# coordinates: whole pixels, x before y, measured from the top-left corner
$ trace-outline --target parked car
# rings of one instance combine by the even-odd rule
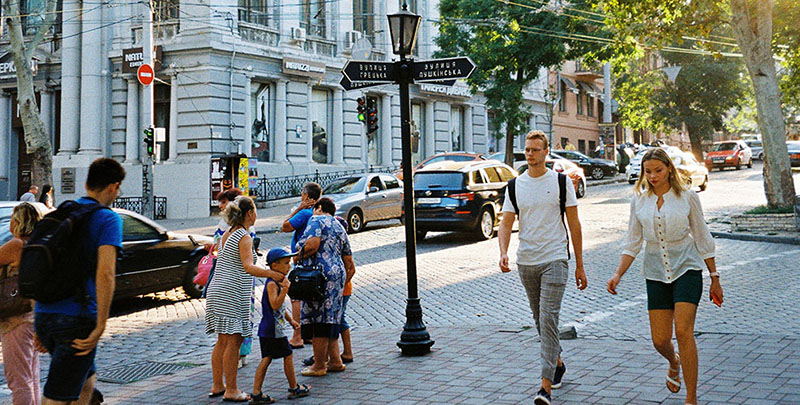
[[[763,146],[762,141],[758,140],[749,140],[744,142],[749,146],[751,150],[751,154],[752,158],[758,160],[763,161]]]
[[[676,167],[677,171],[682,177],[685,183],[691,188],[698,187],[700,191],[705,191],[708,184],[708,176],[709,170],[697,161],[692,153],[672,150],[667,152]]]
[[[743,140],[732,140],[728,141],[715,142],[712,147],[712,150],[708,152],[705,158],[705,165],[710,171],[714,168],[718,168],[722,170],[727,167],[734,167],[738,170],[742,165],[746,164],[748,168],[752,168],[752,151]]]
[[[444,161],[472,161],[487,160],[483,154],[463,152],[444,152],[429,157],[418,164],[414,167],[412,173],[414,173],[418,170],[428,165]],[[394,173],[391,173],[400,180],[403,180],[402,168]]]
[[[513,154],[513,162],[512,167],[519,172],[520,168],[527,165],[525,155],[523,151],[514,151]],[[487,157],[487,159],[492,160],[497,160],[501,162],[505,162],[505,152],[497,152]]]
[[[649,148],[643,148],[635,155],[626,169],[626,176],[629,184],[634,184],[638,179],[640,174],[641,168],[641,161],[643,156]]]
[[[368,222],[390,219],[397,219],[401,217],[403,193],[402,182],[394,176],[386,174],[370,173],[365,175],[357,175],[339,178],[324,188],[323,196],[330,197],[336,204],[337,208],[336,215],[346,219],[348,227],[348,232],[360,232]]]
[[[790,163],[792,167],[796,166],[800,166],[800,141],[787,141],[787,147],[790,160]]]
[[[571,180],[575,189],[577,198],[581,198],[585,196],[586,190],[586,178],[583,169],[574,163],[557,155],[550,153],[546,159],[546,166],[551,169],[557,172],[566,174]],[[526,172],[528,168],[527,163],[526,163],[519,167],[518,172],[520,175]]]
[[[553,150],[552,153],[567,159],[579,165],[585,172],[590,174],[593,179],[601,179],[607,176],[614,176],[617,172],[616,163],[610,160],[591,158],[577,151],[557,150]]]
[[[211,238],[199,235],[192,235],[170,232],[151,220],[128,210],[113,209],[121,217],[123,226],[123,248],[118,252],[114,299],[129,297],[182,287],[187,295],[193,298],[200,297],[203,286],[195,285],[192,280],[197,273],[197,265],[201,258],[207,254],[203,247],[203,243],[211,243]],[[8,226],[13,208],[20,202],[0,202],[0,245],[11,238]],[[52,210],[39,203],[33,203],[41,213],[45,214]]]
[[[483,162],[440,162],[421,169],[414,176],[416,223],[417,239],[422,240],[429,231],[457,231],[473,233],[477,238],[484,240],[492,238],[499,220],[505,195],[505,189],[507,181],[517,176],[516,172],[510,167],[501,162],[490,160]]]

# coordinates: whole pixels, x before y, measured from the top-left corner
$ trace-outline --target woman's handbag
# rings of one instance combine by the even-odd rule
[[[317,264],[315,255],[312,263],[298,263],[292,271],[287,276],[290,282],[288,294],[292,299],[304,301],[312,301],[317,302],[324,301],[327,279],[324,274],[322,265]],[[302,256],[303,249],[300,254]]]
[[[213,253],[209,253],[200,260],[197,266],[197,273],[193,279],[193,283],[197,285],[206,285],[209,279],[209,276],[214,264],[215,257]]]
[[[22,297],[18,289],[18,273],[10,276],[11,270],[11,266],[3,266],[2,275],[0,278],[0,319],[4,319],[10,317],[24,314],[32,310],[31,300]]]

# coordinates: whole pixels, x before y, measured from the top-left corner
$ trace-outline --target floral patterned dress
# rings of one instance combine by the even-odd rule
[[[328,324],[335,325],[340,323],[342,318],[343,292],[347,273],[341,256],[348,256],[352,254],[346,231],[332,215],[315,215],[310,219],[303,235],[298,242],[298,246],[304,246],[308,239],[314,237],[320,237],[320,246],[315,256],[304,259],[304,263],[313,263],[314,260],[323,267],[327,282],[325,296],[325,300],[320,302],[313,302],[303,301],[301,315],[301,325],[322,324]]]

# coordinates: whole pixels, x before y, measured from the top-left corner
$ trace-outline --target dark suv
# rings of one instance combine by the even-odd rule
[[[505,194],[506,182],[518,175],[512,168],[498,161],[475,161],[471,162],[442,162],[426,166],[415,173],[414,178],[417,240],[423,239],[428,231],[457,231],[472,232],[481,240],[492,238],[499,219]]]

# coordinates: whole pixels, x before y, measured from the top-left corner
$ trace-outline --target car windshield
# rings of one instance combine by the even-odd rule
[[[420,190],[434,189],[457,190],[464,188],[464,174],[459,172],[431,172],[429,173],[417,173],[414,177],[414,188]]]
[[[800,142],[787,142],[787,149],[792,152],[800,152]]]
[[[350,177],[338,179],[324,188],[323,195],[328,194],[346,194],[360,192],[364,190],[365,184],[365,177],[361,176],[359,177]]]
[[[0,210],[0,245],[5,243],[12,238],[10,231],[9,226],[11,215],[13,211],[13,207],[2,207]]]
[[[712,151],[727,151],[734,150],[736,146],[736,143],[731,142],[727,142],[725,143],[721,143],[713,145],[713,147]]]

